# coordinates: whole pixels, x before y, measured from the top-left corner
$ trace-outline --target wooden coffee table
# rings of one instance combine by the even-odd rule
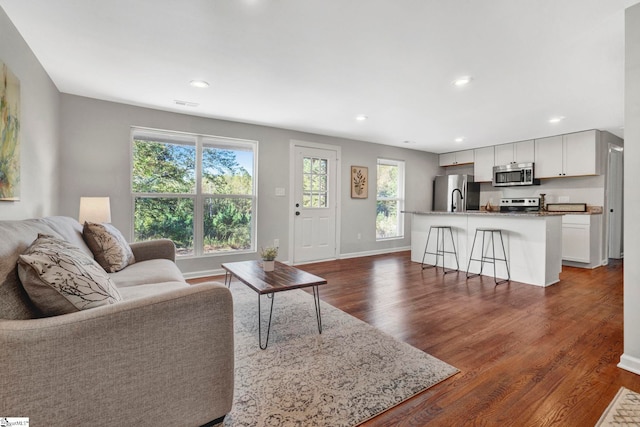
[[[269,338],[275,294],[284,291],[308,287],[312,287],[319,333],[322,333],[322,327],[319,292],[318,286],[328,283],[325,279],[303,271],[297,268],[286,265],[276,261],[274,271],[268,272],[263,271],[261,261],[252,260],[238,262],[224,263],[220,266],[226,270],[225,283],[229,288],[233,276],[253,290],[258,293],[258,309],[259,345],[262,350],[267,348]],[[271,300],[271,304],[265,342],[262,344],[261,296],[266,294]]]

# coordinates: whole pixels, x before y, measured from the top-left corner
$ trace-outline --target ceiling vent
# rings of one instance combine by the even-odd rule
[[[177,105],[189,107],[196,107],[199,105],[198,103],[180,100],[174,100],[174,103]]]

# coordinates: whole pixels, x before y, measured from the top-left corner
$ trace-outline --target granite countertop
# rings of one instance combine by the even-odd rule
[[[547,216],[578,215],[595,215],[603,213],[602,207],[592,206],[587,208],[587,212],[550,212],[544,211],[522,212],[511,212],[489,211],[483,210],[485,209],[475,211],[457,212],[429,211],[401,211],[404,213],[408,213],[422,215],[481,215],[504,216],[530,216],[534,217]]]
[[[483,211],[477,210],[479,211],[454,212],[434,211],[401,211],[404,213],[408,213],[420,215],[471,215],[494,216],[515,216],[522,217],[526,216],[530,217],[551,216],[561,216],[567,214],[560,212],[515,212]]]

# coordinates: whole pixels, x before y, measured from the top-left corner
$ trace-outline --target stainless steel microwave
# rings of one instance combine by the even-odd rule
[[[498,166],[493,166],[493,186],[499,187],[500,186],[515,186],[534,185],[535,182],[534,177],[534,163],[513,163],[508,165]]]

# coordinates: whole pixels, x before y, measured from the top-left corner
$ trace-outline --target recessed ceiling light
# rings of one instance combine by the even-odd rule
[[[356,118],[357,121],[364,121],[368,119],[368,116],[367,116],[363,114],[359,114],[361,115],[357,115]]]
[[[467,85],[473,80],[471,76],[461,76],[453,81],[452,83],[453,85],[458,87],[462,87]]]
[[[191,86],[199,88],[206,88],[210,86],[209,83],[203,80],[192,80],[190,83]]]
[[[558,123],[562,121],[566,117],[562,116],[555,116],[557,117],[553,117],[548,120],[549,123]]]
[[[463,142],[467,139],[464,137],[458,137],[453,140],[457,143],[459,143]]]
[[[406,140],[402,142],[405,144],[414,144],[417,142],[409,140]]]

